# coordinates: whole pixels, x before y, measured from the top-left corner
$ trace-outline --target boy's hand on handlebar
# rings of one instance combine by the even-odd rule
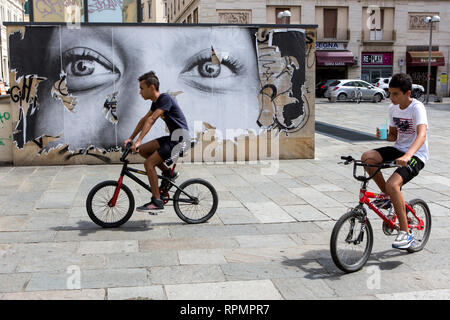
[[[137,141],[132,145],[131,150],[136,153],[138,152],[138,149],[141,144],[141,142],[139,141]]]
[[[401,157],[397,159],[396,160],[396,164],[403,166],[407,166],[409,161],[411,160],[411,156],[410,156],[406,154]]]
[[[376,136],[379,140],[381,136],[379,128],[376,128]]]
[[[124,141],[124,147],[125,149],[128,143],[134,144],[133,143],[133,139],[128,139]]]

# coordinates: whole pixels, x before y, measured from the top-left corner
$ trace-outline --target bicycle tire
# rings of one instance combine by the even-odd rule
[[[366,263],[370,256],[372,250],[373,244],[373,231],[369,219],[366,218],[366,227],[364,235],[367,240],[362,256],[355,263],[351,264],[344,262],[339,253],[338,247],[338,237],[342,227],[348,220],[353,218],[359,220],[363,218],[362,212],[356,209],[352,209],[341,217],[336,223],[334,227],[331,235],[330,244],[330,250],[333,261],[338,268],[343,271],[347,273],[355,272],[361,269]],[[359,233],[359,229],[357,229],[358,235]]]
[[[216,191],[214,187],[208,182],[202,179],[190,179],[183,182],[176,191],[173,198],[173,205],[175,212],[181,220],[187,223],[192,224],[196,224],[205,222],[209,220],[215,213],[217,209],[218,205],[218,196]],[[210,192],[212,200],[212,205],[210,210],[205,214],[198,218],[194,218],[188,217],[185,208],[181,208],[185,206],[180,206],[180,198],[182,194],[182,190],[192,196],[199,197],[195,194],[191,194],[184,189],[194,185],[201,185],[205,187]],[[200,199],[201,202],[204,199]],[[195,206],[197,204],[191,204]]]
[[[417,252],[422,250],[425,246],[430,236],[431,232],[432,219],[430,210],[426,202],[420,199],[413,199],[407,203],[415,210],[417,215],[417,210],[413,207],[421,206],[423,209],[425,215],[424,219],[425,227],[423,238],[421,239],[416,238],[417,233],[413,232],[417,229],[411,229],[415,237],[416,244],[408,248],[407,251],[411,253]],[[409,210],[407,210],[407,218],[411,218],[415,219]],[[419,241],[421,245],[416,245]],[[418,217],[421,218],[423,221],[423,217]]]
[[[112,196],[111,192],[113,193],[119,182],[111,180],[107,180],[100,183],[93,187],[89,193],[86,202],[86,206],[87,212],[91,220],[98,225],[104,228],[113,228],[118,227],[128,221],[132,215],[134,211],[135,202],[134,197],[130,189],[126,185],[122,184],[121,187],[121,191],[124,191],[128,199],[128,208],[121,219],[114,221],[109,222],[105,219],[101,219],[94,211],[93,206],[93,201],[98,192],[106,188],[111,187],[109,192],[107,192],[106,196],[99,200],[103,204],[105,209],[109,210],[107,206],[109,201]]]

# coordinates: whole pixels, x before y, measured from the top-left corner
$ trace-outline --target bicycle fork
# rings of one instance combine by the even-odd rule
[[[355,240],[352,240],[355,232],[355,219],[357,219],[357,217],[352,218],[350,221],[350,229],[345,241],[348,243],[359,244],[363,241],[366,228],[367,218],[367,214],[363,207],[362,209],[361,207],[357,209],[364,211],[363,212],[361,227],[361,230],[360,228],[359,233]]]

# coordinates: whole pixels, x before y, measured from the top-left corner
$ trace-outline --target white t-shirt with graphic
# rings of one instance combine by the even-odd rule
[[[402,110],[399,105],[395,105],[391,104],[389,108],[389,112],[390,126],[397,128],[398,135],[394,147],[403,152],[407,152],[414,142],[417,136],[417,126],[421,124],[427,125],[427,133],[428,131],[428,124],[425,106],[420,101],[413,99],[412,103],[407,108]],[[428,144],[428,139],[427,137],[424,143],[416,153],[415,155],[425,163],[429,159]]]

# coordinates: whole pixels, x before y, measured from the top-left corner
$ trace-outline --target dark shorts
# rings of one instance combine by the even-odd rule
[[[417,156],[413,156],[406,167],[397,168],[394,173],[398,173],[402,177],[403,181],[403,185],[410,181],[412,179],[419,174],[419,171],[423,169],[425,165]],[[382,147],[374,150],[378,152],[381,156],[384,162],[388,162],[393,161],[403,156],[405,153],[393,147],[389,146],[387,147]]]
[[[183,144],[182,139],[180,139],[181,141],[180,142],[176,141],[172,141],[170,136],[164,136],[156,139],[161,147],[157,150],[158,153],[165,162],[167,162],[171,160],[174,161],[181,155],[180,152],[176,152],[177,148],[173,153],[175,147],[180,143]],[[187,149],[185,148],[181,148],[185,150]],[[181,144],[180,147],[182,146]]]

